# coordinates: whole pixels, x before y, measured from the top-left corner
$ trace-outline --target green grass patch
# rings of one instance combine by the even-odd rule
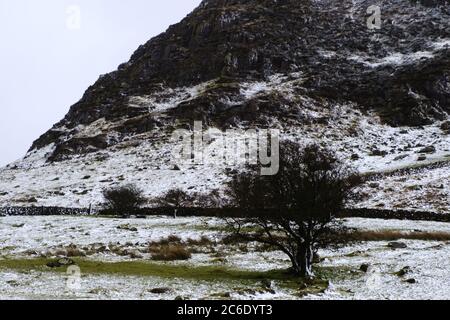
[[[285,270],[275,270],[263,272],[259,271],[252,271],[238,270],[217,266],[201,266],[197,267],[182,265],[165,264],[152,262],[139,262],[135,261],[125,262],[105,262],[93,261],[82,259],[74,259],[76,265],[80,267],[82,274],[87,274],[133,276],[147,277],[147,276],[171,279],[180,279],[204,281],[235,281],[244,286],[252,286],[264,283],[268,281],[276,281],[278,286],[286,289],[295,291],[298,296],[301,297],[311,294],[318,294],[323,292],[328,288],[330,280],[340,279],[355,276],[355,271],[347,268],[315,267],[316,279],[306,281],[289,273]],[[14,270],[22,272],[34,271],[66,273],[67,266],[56,268],[47,267],[47,263],[51,262],[56,260],[43,258],[35,259],[6,259],[0,260],[0,270]]]
[[[266,279],[284,281],[295,280],[297,278],[282,270],[277,270],[265,272],[236,270],[233,270],[217,266],[202,266],[198,267],[147,262],[139,262],[135,261],[125,262],[102,262],[79,259],[75,259],[76,264],[79,266],[83,274],[112,274],[134,276],[150,276],[166,278],[176,278],[204,280],[262,280]],[[38,259],[10,259],[0,260],[0,269],[8,269],[25,271],[34,270],[45,271],[66,272],[67,267],[53,268],[46,267],[46,264],[55,260],[40,258]]]

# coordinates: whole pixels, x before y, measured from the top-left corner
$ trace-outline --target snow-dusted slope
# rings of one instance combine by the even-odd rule
[[[362,201],[352,205],[359,207],[423,210],[449,214],[450,141],[448,115],[450,104],[450,38],[448,2],[389,0],[382,3],[382,27],[378,31],[367,28],[367,8],[374,3],[366,0],[277,1],[269,0],[206,0],[182,21],[137,49],[129,61],[110,74],[102,76],[54,127],[36,140],[25,157],[0,170],[0,206],[55,206],[76,207],[99,206],[104,188],[132,183],[143,189],[149,201],[174,188],[205,194],[222,189],[229,173],[243,166],[228,164],[216,153],[221,141],[205,142],[207,158],[206,164],[177,162],[173,154],[180,146],[170,138],[176,129],[193,130],[195,121],[202,121],[204,129],[275,129],[281,131],[281,138],[297,141],[301,144],[318,143],[333,149],[362,173],[387,173],[361,187]],[[389,172],[415,166],[422,170],[401,171],[394,175]]]

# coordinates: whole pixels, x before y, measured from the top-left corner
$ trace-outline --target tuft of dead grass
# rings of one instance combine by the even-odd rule
[[[187,249],[185,245],[179,244],[169,244],[165,245],[149,247],[149,250],[152,254],[152,260],[157,261],[172,261],[185,260],[189,260],[192,256],[191,252]]]
[[[407,240],[439,241],[450,241],[450,233],[444,232],[424,232],[418,231],[410,232],[391,230],[381,230],[376,231],[354,231],[349,233],[348,236],[351,240],[358,241],[384,241]]]
[[[213,241],[206,236],[203,236],[199,239],[192,239],[190,238],[186,240],[186,243],[191,246],[206,246],[213,245],[214,243],[214,241]]]

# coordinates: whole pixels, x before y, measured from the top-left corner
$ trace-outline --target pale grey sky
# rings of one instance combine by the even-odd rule
[[[127,61],[137,47],[180,20],[199,4],[202,0],[129,0],[0,0],[0,167],[23,156],[33,141],[46,131],[66,114],[70,106],[79,100],[86,89],[97,80],[99,75],[115,70],[120,63]]]

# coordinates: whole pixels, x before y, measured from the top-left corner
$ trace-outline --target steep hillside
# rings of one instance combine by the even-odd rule
[[[363,172],[382,172],[419,165],[425,172],[413,170],[369,183],[363,189],[364,201],[354,206],[419,209],[442,213],[449,213],[450,145],[448,115],[450,107],[450,5],[448,1],[385,0],[381,2],[361,0],[206,0],[182,21],[137,49],[129,61],[119,66],[118,70],[101,77],[70,110],[64,119],[34,142],[27,156],[0,171],[0,205],[39,205],[86,206],[99,203],[101,190],[112,185],[134,183],[143,188],[149,197],[155,197],[175,187],[203,193],[221,189],[229,171],[236,169],[211,153],[205,165],[175,163],[172,154],[175,144],[170,138],[175,129],[192,129],[194,122],[201,120],[205,128],[261,128],[280,129],[283,139],[292,139],[304,143],[315,141],[331,147]],[[367,25],[367,9],[374,4],[381,7],[382,29],[369,29]],[[214,150],[215,141],[207,147]],[[438,161],[440,166],[428,166]]]

